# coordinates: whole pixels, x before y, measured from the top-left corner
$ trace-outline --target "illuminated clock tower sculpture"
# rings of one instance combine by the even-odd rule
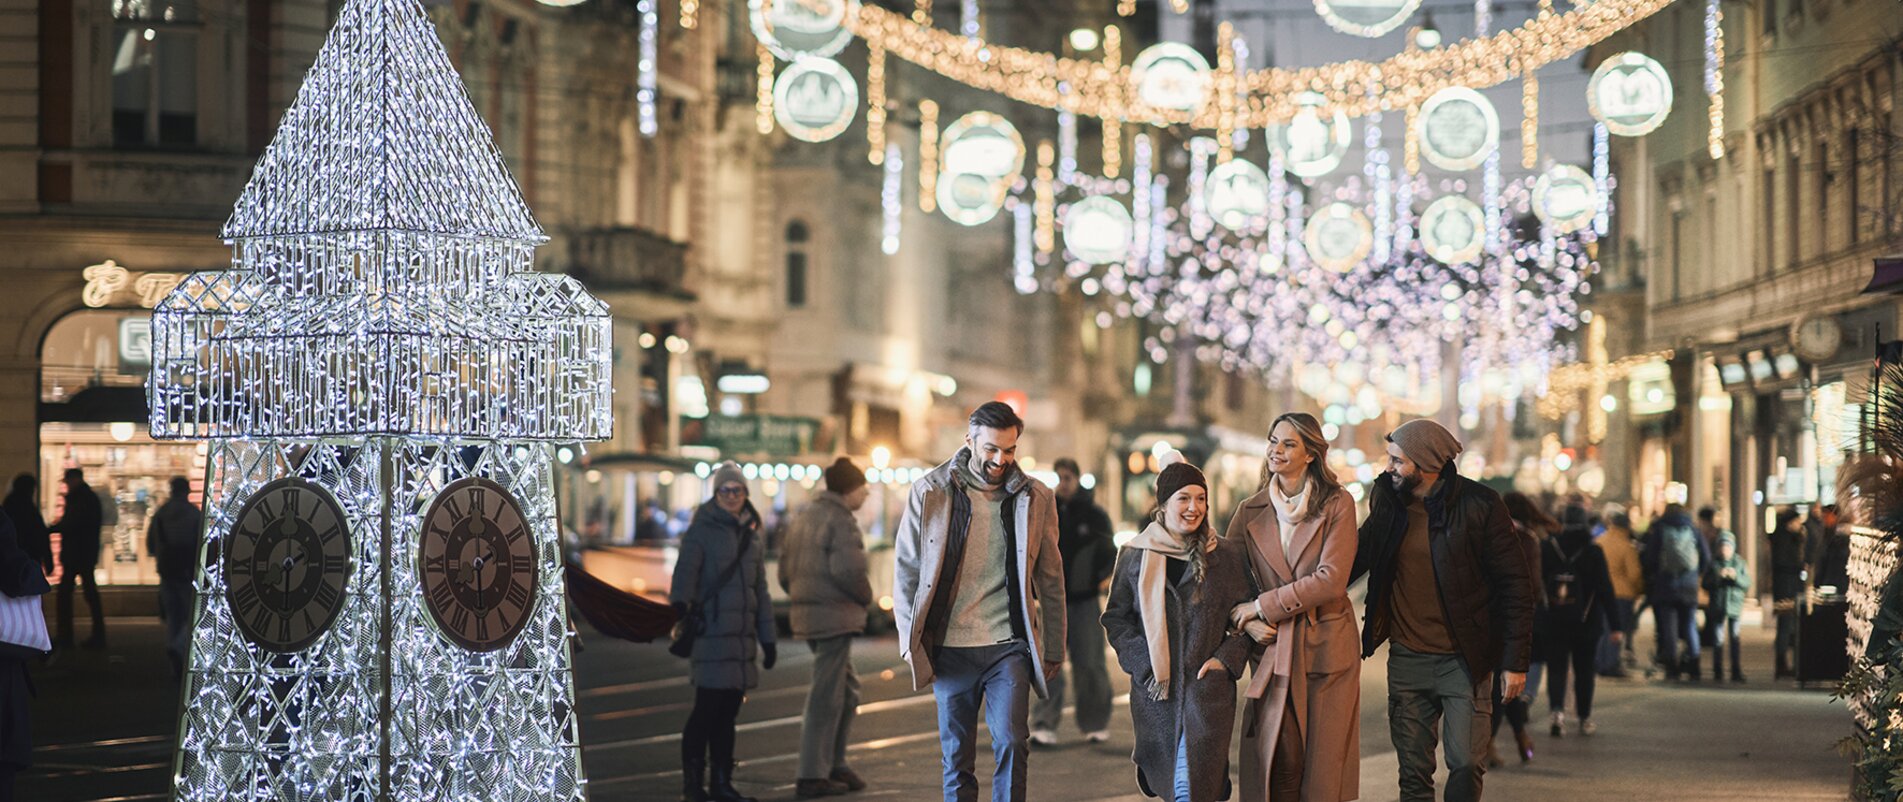
[[[605,306],[569,277],[533,272],[532,250],[545,240],[417,0],[349,0],[222,231],[235,253],[230,269],[191,274],[155,308],[149,396],[153,437],[207,440],[206,537],[173,782],[178,800],[584,800],[550,455],[551,444],[610,436],[610,319]]]

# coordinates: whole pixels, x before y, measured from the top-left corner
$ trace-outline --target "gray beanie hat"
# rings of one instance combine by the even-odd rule
[[[1387,440],[1399,446],[1404,454],[1424,471],[1440,472],[1464,449],[1456,437],[1439,423],[1423,418],[1406,422],[1389,434]]]
[[[712,487],[716,490],[728,483],[739,483],[744,486],[746,482],[744,475],[740,466],[733,462],[727,460],[716,467],[711,477]]]

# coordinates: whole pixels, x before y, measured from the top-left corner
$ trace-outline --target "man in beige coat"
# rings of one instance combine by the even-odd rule
[[[978,710],[984,706],[997,768],[992,785],[992,802],[1020,802],[1026,798],[1030,694],[1047,695],[1047,683],[1063,666],[1066,632],[1064,580],[1053,491],[1017,470],[1017,447],[1024,423],[1009,406],[991,401],[971,413],[965,449],[915,483],[896,534],[894,609],[903,658],[912,669],[915,689],[932,687],[936,698],[942,749],[944,799],[948,802],[975,802],[979,790],[974,772]]]

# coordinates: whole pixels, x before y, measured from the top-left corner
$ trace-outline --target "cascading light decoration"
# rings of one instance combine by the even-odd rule
[[[919,101],[920,133],[919,147],[920,159],[918,178],[919,186],[919,207],[923,212],[930,213],[936,211],[939,146],[938,109],[936,102],[928,98]]]
[[[901,151],[896,142],[887,145],[881,161],[883,168],[883,179],[881,192],[882,208],[882,252],[887,255],[895,255],[900,250],[903,212],[903,184],[904,166]]]
[[[771,134],[775,127],[774,104],[774,57],[765,43],[757,43],[756,48],[756,82],[757,86],[755,107],[756,115],[756,129],[761,135]]]
[[[1102,174],[1108,178],[1120,177],[1122,157],[1122,135],[1119,121],[1113,118],[1104,118],[1102,124],[1101,140],[1102,158]],[[1104,53],[1103,63],[1106,69],[1114,71],[1121,67],[1121,30],[1118,25],[1105,25],[1102,38],[1102,46]]]
[[[1537,71],[1529,70],[1523,78],[1521,136],[1522,145],[1521,166],[1526,169],[1534,169],[1538,164],[1539,101],[1540,84]]]
[[[546,240],[418,1],[349,0],[222,230],[234,253],[230,269],[191,273],[154,308],[148,398],[154,438],[209,440],[205,509],[208,562],[200,570],[173,779],[178,800],[585,800],[549,443],[604,439],[611,433],[610,312],[570,277],[533,270],[532,251]],[[457,480],[476,480],[516,503],[522,552],[448,573],[475,595],[479,620],[506,602],[521,628],[474,646],[421,589],[432,567],[419,557],[424,515]],[[257,623],[288,617],[293,597],[315,573],[343,578],[342,595],[310,640],[294,644],[258,635]],[[258,492],[268,485],[335,502],[343,527],[315,533],[303,510]],[[480,601],[486,572],[532,578],[530,596]],[[347,560],[295,560],[305,536],[348,539]],[[257,573],[232,544],[272,539],[279,545]],[[246,524],[260,507],[271,522],[260,531]],[[239,591],[276,585],[261,603]],[[481,506],[462,521],[496,520]]]
[[[868,160],[874,165],[881,165],[887,153],[885,124],[886,118],[886,87],[885,54],[883,48],[876,44],[869,43],[867,75],[867,122]]]
[[[1724,42],[1722,26],[1723,18],[1719,0],[1707,0],[1704,23],[1705,33],[1704,87],[1708,98],[1708,155],[1715,160],[1723,159],[1725,154],[1724,133]]]
[[[639,132],[646,137],[654,137],[658,132],[658,120],[656,110],[658,95],[658,41],[659,15],[656,9],[656,0],[638,0],[636,9],[639,16],[636,94]]]

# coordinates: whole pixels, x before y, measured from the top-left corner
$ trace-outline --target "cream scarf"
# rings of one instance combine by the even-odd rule
[[[1294,560],[1293,555],[1288,555],[1295,526],[1304,520],[1308,515],[1306,496],[1311,488],[1311,483],[1304,474],[1300,489],[1295,495],[1289,496],[1283,493],[1279,478],[1272,476],[1269,481],[1270,489],[1270,498],[1278,520],[1280,538],[1284,553],[1292,564]]]
[[[1188,546],[1158,522],[1153,521],[1137,536],[1126,545],[1144,552],[1139,569],[1137,599],[1154,680],[1149,698],[1160,701],[1167,699],[1171,682],[1172,669],[1167,614],[1167,559],[1188,560]],[[1205,552],[1213,550],[1218,542],[1213,535],[1206,539]]]

